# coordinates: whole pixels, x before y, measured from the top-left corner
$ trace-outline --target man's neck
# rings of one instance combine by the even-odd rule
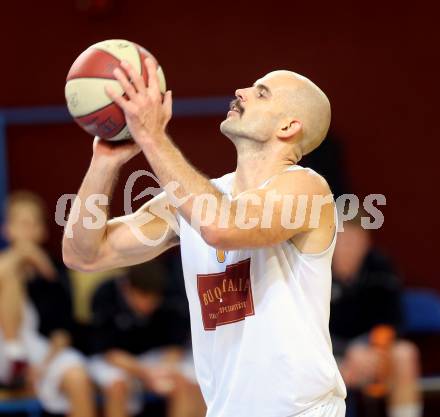
[[[265,144],[257,144],[248,142],[237,146],[237,165],[233,188],[232,195],[235,196],[247,190],[256,188],[273,176],[282,172],[292,165],[293,161],[269,145]]]

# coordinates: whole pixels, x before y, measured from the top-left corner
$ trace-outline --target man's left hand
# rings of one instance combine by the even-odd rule
[[[125,94],[121,96],[116,93],[110,87],[106,87],[106,93],[124,112],[128,128],[134,140],[140,145],[149,141],[157,140],[165,134],[165,129],[172,115],[172,96],[171,91],[167,91],[163,97],[160,88],[156,62],[150,57],[145,59],[145,64],[148,74],[148,87],[141,75],[137,73],[129,63],[125,61],[121,61],[121,68],[114,69],[114,76],[119,82]]]

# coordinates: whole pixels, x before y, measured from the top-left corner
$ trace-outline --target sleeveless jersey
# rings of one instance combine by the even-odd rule
[[[319,254],[302,254],[290,240],[270,247],[222,252],[210,247],[183,217],[179,217],[181,254],[187,295],[190,309],[193,350],[196,372],[208,410],[206,417],[289,417],[305,411],[332,395],[345,398],[346,390],[334,358],[328,329],[331,285],[331,262],[337,234],[327,249]],[[231,198],[230,194],[235,173],[231,173],[211,181],[217,188]],[[309,169],[294,165],[287,170]]]

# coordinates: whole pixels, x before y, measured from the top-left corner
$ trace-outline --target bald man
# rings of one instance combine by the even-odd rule
[[[326,181],[313,171],[297,164],[302,156],[312,151],[323,141],[330,123],[330,104],[324,93],[308,79],[290,71],[275,71],[258,80],[250,87],[237,90],[226,119],[221,124],[220,129],[235,145],[237,152],[237,170],[211,181],[188,162],[166,133],[165,129],[171,117],[172,100],[170,90],[162,98],[154,61],[146,59],[149,77],[148,87],[125,61],[114,73],[125,92],[124,97],[107,88],[107,93],[123,110],[134,142],[113,144],[95,138],[93,158],[77,197],[78,216],[71,216],[67,226],[74,234],[62,240],[65,263],[74,269],[93,271],[146,262],[171,247],[180,244],[186,289],[190,307],[194,358],[197,376],[207,407],[207,417],[263,417],[320,416],[341,417],[345,415],[345,387],[333,357],[328,328],[331,280],[331,261],[336,239],[337,221],[334,201]],[[109,220],[101,228],[89,230],[82,221],[89,214],[83,202],[92,194],[100,193],[110,196],[120,167],[140,151],[144,154],[165,190],[133,214]],[[165,207],[170,216],[161,215]]]

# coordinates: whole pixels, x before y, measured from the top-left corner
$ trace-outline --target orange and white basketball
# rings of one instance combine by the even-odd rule
[[[136,71],[148,82],[148,74],[144,61],[146,57],[151,56],[155,59],[150,52],[135,43],[125,40],[107,40],[95,44],[86,49],[74,62],[67,76],[65,91],[65,95],[69,111],[76,122],[91,135],[114,141],[130,138],[130,133],[126,125],[123,111],[106,94],[104,86],[108,85],[116,92],[123,96],[123,91],[113,74],[113,70],[119,66],[121,59],[129,62]],[[157,63],[161,91],[165,94],[166,88],[165,78],[161,67]]]

